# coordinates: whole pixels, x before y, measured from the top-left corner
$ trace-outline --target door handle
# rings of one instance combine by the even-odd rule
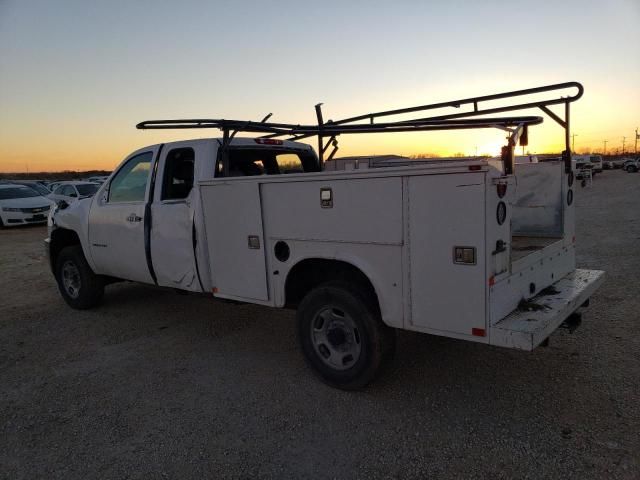
[[[138,222],[142,221],[142,217],[135,215],[137,214],[131,213],[126,219],[127,221],[132,222]]]

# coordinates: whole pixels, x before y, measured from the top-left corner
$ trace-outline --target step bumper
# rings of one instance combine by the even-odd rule
[[[552,334],[568,317],[583,305],[604,281],[605,271],[577,269],[572,272],[527,302],[529,309],[517,309],[491,327],[489,334],[489,343],[493,345],[529,351],[533,350]]]

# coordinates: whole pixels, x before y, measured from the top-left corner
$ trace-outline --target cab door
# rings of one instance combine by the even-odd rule
[[[145,245],[145,228],[150,219],[145,214],[146,200],[149,191],[153,160],[156,156],[158,146],[136,152],[122,164],[106,186],[101,189],[96,196],[91,207],[88,234],[92,257],[97,273],[145,283],[154,283],[147,260]]]
[[[202,291],[200,273],[197,268],[196,259],[197,234],[194,216],[198,199],[194,187],[194,177],[196,158],[204,160],[207,156],[207,143],[189,141],[172,143],[166,146],[160,156],[151,209],[152,224],[150,238],[150,249],[152,262],[158,285],[193,291]]]

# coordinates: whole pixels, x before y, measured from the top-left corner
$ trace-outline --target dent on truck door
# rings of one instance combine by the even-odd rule
[[[140,282],[153,283],[146,258],[145,245],[145,200],[149,186],[149,181],[151,174],[151,166],[155,151],[149,150],[134,155],[124,162],[105,189],[101,191],[92,206],[89,224],[89,235],[91,254],[98,273]]]

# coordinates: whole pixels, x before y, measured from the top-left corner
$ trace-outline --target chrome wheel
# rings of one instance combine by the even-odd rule
[[[80,273],[78,268],[74,263],[70,261],[66,261],[62,267],[62,283],[66,293],[72,298],[74,299],[78,298],[80,292],[81,284],[81,280]]]
[[[321,360],[328,366],[337,370],[345,370],[351,367],[359,360],[362,348],[360,333],[356,324],[349,314],[340,309],[333,306],[327,306],[318,312],[311,324],[311,339],[315,350]]]

